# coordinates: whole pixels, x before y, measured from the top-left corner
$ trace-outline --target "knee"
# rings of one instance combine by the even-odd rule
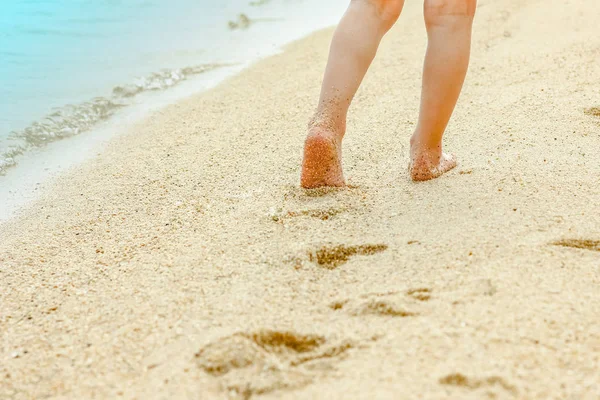
[[[426,24],[428,28],[440,25],[457,24],[471,24],[475,15],[477,0],[425,0],[424,7],[424,15]]]
[[[404,4],[404,0],[366,0],[374,7],[382,26],[385,31],[389,30],[395,23],[398,19],[402,11]]]

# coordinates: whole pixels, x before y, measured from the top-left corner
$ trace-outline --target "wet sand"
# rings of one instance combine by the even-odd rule
[[[594,1],[481,0],[475,31],[473,60],[465,90],[447,134],[446,149],[458,155],[460,167],[438,180],[418,184],[408,181],[408,141],[417,116],[421,67],[426,43],[419,2],[409,3],[397,27],[389,34],[353,106],[344,147],[344,164],[350,188],[304,191],[298,188],[304,130],[315,105],[332,29],[319,32],[288,47],[285,53],[263,60],[215,89],[163,109],[110,143],[99,156],[56,179],[43,197],[0,228],[0,398],[170,398],[265,398],[332,399],[399,398],[596,399],[600,394],[600,162],[600,119],[594,109],[600,106],[600,42],[597,35],[600,10]]]

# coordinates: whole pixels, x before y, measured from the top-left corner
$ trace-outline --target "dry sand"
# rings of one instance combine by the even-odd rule
[[[266,59],[211,91],[164,109],[111,143],[101,155],[58,179],[44,197],[2,228],[0,250],[0,398],[213,399],[223,398],[374,399],[598,399],[600,395],[600,251],[600,142],[600,50],[598,0],[481,0],[475,31],[473,61],[465,91],[447,134],[447,149],[458,154],[462,166],[439,180],[418,184],[409,182],[407,144],[417,115],[421,65],[426,44],[419,0],[409,2],[398,26],[389,34],[354,104],[344,149],[346,174],[352,187],[344,190],[303,191],[297,187],[305,127],[315,104],[332,29],[320,32],[288,47],[286,53]]]

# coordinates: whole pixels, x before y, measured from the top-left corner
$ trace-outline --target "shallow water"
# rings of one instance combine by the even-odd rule
[[[245,63],[273,52],[281,45],[315,30],[336,23],[348,1],[346,0],[211,0],[12,0],[3,4],[0,18],[0,174],[18,162],[19,156],[31,149],[42,147],[47,143],[86,132],[127,105],[140,93],[164,90],[179,84],[192,76],[229,64]],[[239,18],[240,13],[250,18]]]

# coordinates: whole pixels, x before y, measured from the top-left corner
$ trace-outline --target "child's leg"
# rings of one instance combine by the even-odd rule
[[[419,122],[411,141],[411,165],[410,170],[412,178],[417,181],[433,179],[456,167],[456,159],[451,155],[442,153],[442,137],[453,112],[463,85],[468,67],[470,54],[472,24],[476,7],[476,0],[425,0],[424,10],[429,42],[424,66],[422,95]]]
[[[308,136],[305,143],[304,157],[302,169],[301,185],[306,188],[325,186],[344,186],[344,181],[341,163],[341,144],[345,131],[348,108],[372,61],[382,38],[399,17],[405,0],[352,0],[334,35],[317,111],[309,126]]]

